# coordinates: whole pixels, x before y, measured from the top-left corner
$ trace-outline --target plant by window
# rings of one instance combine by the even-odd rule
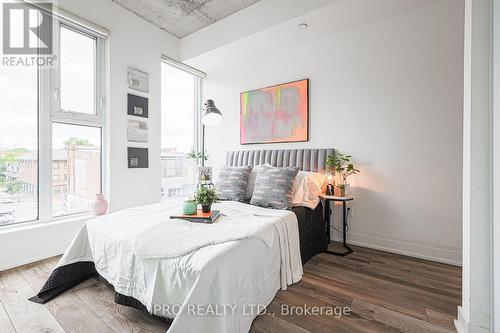
[[[207,161],[209,156],[207,154],[205,150],[205,152],[201,152],[197,151],[193,148],[191,148],[190,152],[186,155],[188,159],[189,158],[194,160],[198,163],[198,165],[201,160]]]
[[[196,202],[204,206],[209,206],[214,203],[218,201],[215,189],[211,188],[207,186],[203,186],[196,192],[195,197]]]
[[[331,154],[327,156],[326,167],[328,171],[336,173],[340,176],[340,183],[343,184],[347,183],[347,179],[352,175],[357,174],[361,170],[356,169],[353,163],[351,163],[352,155],[343,154],[339,152]]]

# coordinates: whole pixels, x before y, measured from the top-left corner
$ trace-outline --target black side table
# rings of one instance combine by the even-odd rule
[[[324,216],[326,227],[326,232],[328,239],[328,244],[330,244],[331,239],[330,235],[331,221],[331,203],[342,202],[343,212],[343,239],[342,246],[347,250],[343,252],[332,251],[328,250],[324,251],[329,254],[340,256],[345,256],[349,254],[353,253],[353,249],[347,245],[346,241],[347,213],[347,202],[355,200],[352,196],[342,197],[325,195],[321,195],[321,197],[325,202],[325,207]]]

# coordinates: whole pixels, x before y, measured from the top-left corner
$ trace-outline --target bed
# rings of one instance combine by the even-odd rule
[[[239,202],[220,202],[217,207],[224,215],[221,222],[213,225],[190,224],[175,220],[164,223],[169,216],[179,212],[182,201],[174,200],[157,204],[131,208],[93,219],[87,222],[78,233],[43,287],[31,300],[38,303],[44,303],[97,273],[114,287],[116,303],[134,307],[172,322],[168,332],[248,332],[253,320],[273,299],[277,291],[299,281],[302,276],[302,265],[313,256],[325,250],[327,245],[327,240],[320,203],[314,210],[304,207],[295,207],[290,211],[267,209]],[[235,151],[227,153],[226,166],[255,165],[267,163],[276,166],[296,166],[305,171],[323,171],[326,159],[333,149],[304,149],[300,150],[277,150]]]

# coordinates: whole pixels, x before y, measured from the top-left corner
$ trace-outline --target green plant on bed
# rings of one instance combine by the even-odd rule
[[[195,199],[197,203],[201,204],[203,206],[210,206],[218,201],[215,189],[211,188],[207,186],[202,186],[202,187],[198,189],[195,195]]]

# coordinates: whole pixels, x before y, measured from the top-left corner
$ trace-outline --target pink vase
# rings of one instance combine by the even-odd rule
[[[96,196],[95,200],[91,205],[91,209],[95,216],[97,216],[104,215],[107,211],[108,207],[108,203],[102,194],[96,194]]]

